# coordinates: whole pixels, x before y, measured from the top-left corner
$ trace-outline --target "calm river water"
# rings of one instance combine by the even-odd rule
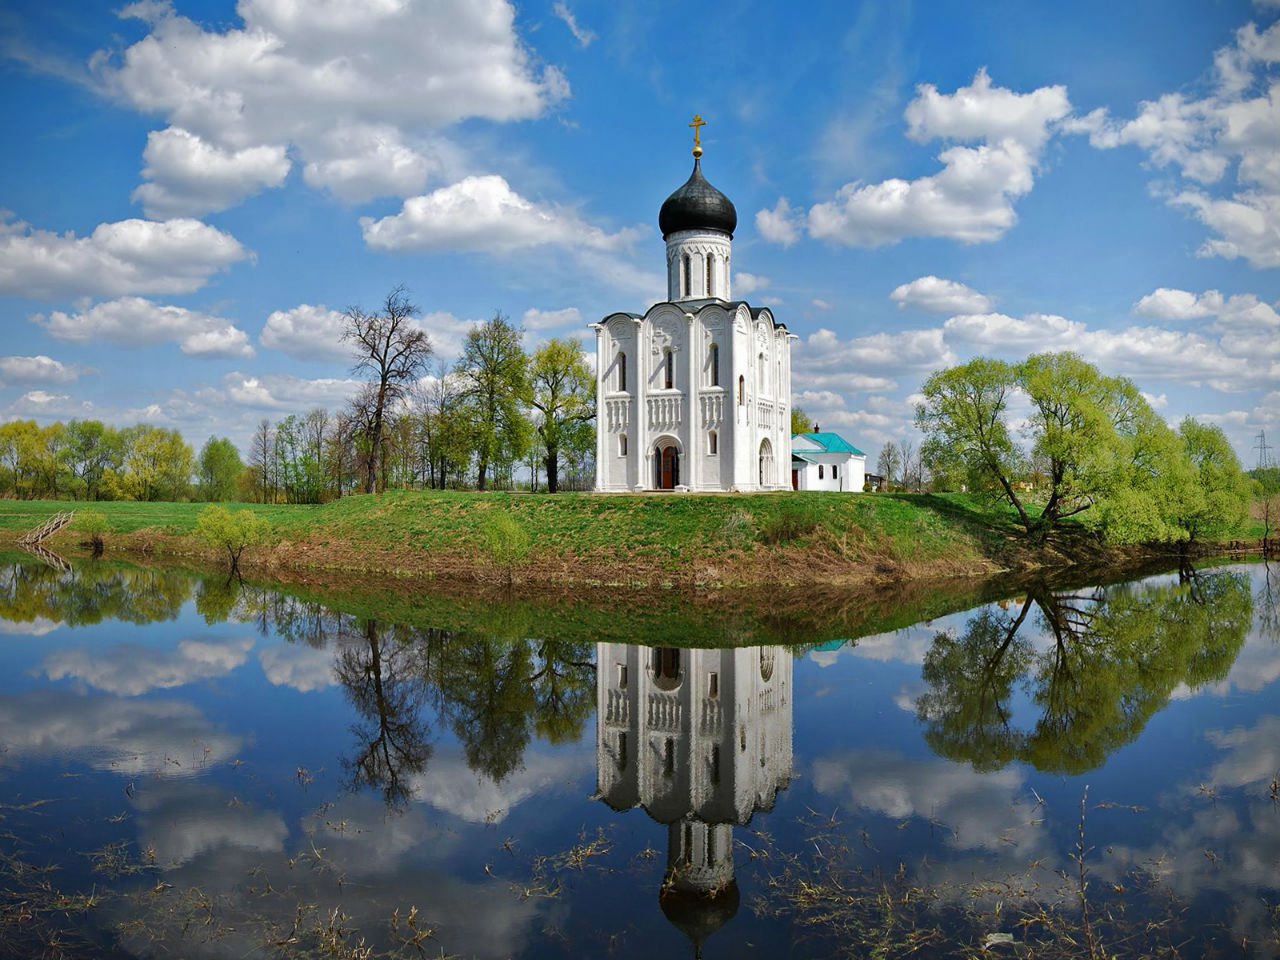
[[[168,572],[82,564],[69,572],[25,560],[0,566],[0,955],[113,957],[444,956],[492,958],[706,956],[1270,957],[1280,955],[1280,569],[1230,565],[1102,587],[1023,589],[1002,601],[878,635],[726,649],[691,649],[673,635],[660,647],[542,635],[536,622],[499,635],[445,621],[410,625],[372,621],[279,593]]]

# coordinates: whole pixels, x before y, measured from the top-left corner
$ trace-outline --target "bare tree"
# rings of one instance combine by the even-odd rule
[[[422,373],[431,355],[431,345],[426,333],[412,323],[419,310],[408,298],[406,289],[402,283],[386,294],[381,312],[369,314],[356,307],[349,307],[345,313],[343,340],[352,344],[357,357],[353,371],[370,373],[371,404],[367,421],[369,433],[366,452],[365,493],[376,490],[386,411]]]
[[[268,485],[272,474],[274,437],[270,422],[267,418],[263,418],[256,429],[251,443],[250,466],[257,475],[260,502],[268,503]]]
[[[902,455],[896,444],[892,441],[887,441],[882,448],[877,459],[877,473],[884,477],[887,485],[892,485],[895,477],[898,473],[903,461]]]
[[[919,492],[919,465],[918,453],[912,441],[905,439],[897,446],[901,457],[902,484],[905,490]]]

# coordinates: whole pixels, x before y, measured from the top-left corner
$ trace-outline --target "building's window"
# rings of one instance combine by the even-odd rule
[[[741,374],[738,379],[738,405],[745,405],[745,377]]]
[[[627,391],[627,377],[626,354],[620,351],[617,360],[617,374],[618,390],[623,391]]]
[[[714,295],[713,273],[713,256],[709,252],[706,256],[705,268],[706,272],[706,294],[709,298]]]
[[[656,681],[660,680],[673,681],[678,680],[680,668],[680,648],[661,647],[663,648],[653,648],[652,659],[653,676]]]
[[[717,698],[719,690],[718,676],[718,672],[710,672],[708,676],[708,691],[707,696],[711,698]]]
[[[710,767],[710,780],[713,785],[718,785],[720,781],[720,755],[719,744],[712,746],[711,750]],[[708,830],[708,862],[714,862],[714,855],[712,845],[712,833]]]
[[[617,671],[617,685],[619,689],[626,689],[628,684],[628,672],[626,664],[616,663]]]
[[[718,454],[718,441],[717,432],[713,430],[708,433],[708,454],[713,456]]]
[[[674,380],[673,376],[674,368],[672,348],[668,347],[664,349],[664,387],[670,390],[673,386]]]
[[[691,257],[686,253],[683,257],[683,296],[688,297],[691,293]]]
[[[664,746],[664,772],[665,776],[669,777],[673,776],[674,771],[675,751],[673,738],[666,738]]]
[[[824,479],[824,467],[821,463],[818,466],[818,479]]]
[[[774,671],[775,659],[774,653],[771,649],[761,648],[759,653],[760,661],[760,674],[763,681],[768,682],[772,677]],[[762,728],[761,733],[763,746],[764,732]]]
[[[619,732],[618,736],[617,755],[617,765],[618,769],[625,769],[627,761],[627,736],[626,732]]]
[[[718,344],[713,343],[710,348],[710,386],[720,386],[719,369],[720,352]]]
[[[832,465],[832,479],[838,479],[838,465]]]
[[[628,437],[623,433],[619,438],[619,455],[625,458],[628,454]]]
[[[758,357],[758,364],[759,386],[762,393],[766,390],[766,367],[764,354],[760,353]]]
[[[686,866],[691,866],[693,862],[693,832],[691,824],[686,824],[685,829],[684,856],[684,862]]]

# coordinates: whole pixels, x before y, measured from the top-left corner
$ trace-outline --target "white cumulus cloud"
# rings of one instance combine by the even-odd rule
[[[29,385],[34,384],[61,384],[75,381],[82,373],[79,369],[43,355],[36,356],[8,356],[0,357],[0,383]]]
[[[1196,253],[1205,257],[1242,258],[1255,268],[1280,267],[1280,78],[1275,67],[1280,61],[1280,25],[1279,21],[1260,31],[1252,22],[1237,30],[1233,43],[1215,52],[1212,89],[1199,100],[1182,92],[1167,93],[1139,105],[1136,117],[1126,121],[1113,120],[1104,107],[1068,122],[1064,128],[1089,135],[1091,145],[1104,150],[1132,144],[1145,152],[1152,166],[1175,169],[1192,184],[1181,189],[1159,191],[1171,205],[1182,208],[1212,231]],[[1234,167],[1234,183],[1218,188]]]
[[[259,337],[262,346],[277,350],[302,359],[351,361],[353,356],[350,346],[341,341],[345,314],[322,305],[300,304],[290,309],[273,311],[269,316]]]
[[[937,139],[955,143],[939,153],[940,172],[913,180],[893,178],[877,183],[851,182],[840,188],[834,199],[810,207],[805,223],[810,235],[844,245],[871,247],[891,244],[912,236],[945,237],[972,244],[1000,239],[1018,220],[1013,203],[1032,189],[1043,148],[1072,109],[1064,86],[1043,87],[1026,94],[993,85],[984,67],[978,71],[970,85],[945,95],[930,84],[921,84],[905,112],[910,137],[922,143]],[[796,222],[778,217],[788,212],[782,202],[773,212],[761,211],[774,234],[760,231],[777,242],[797,236]]]
[[[153,217],[197,215],[225,209],[264,189],[281,186],[289,172],[290,164],[283,145],[248,146],[238,150],[220,148],[179,126],[149,133],[143,156],[145,163],[143,175],[148,180],[134,191],[133,199],[141,202],[147,215]]]
[[[516,32],[516,10],[507,0],[432,0],[423,3],[334,1],[302,5],[288,0],[243,0],[235,7],[242,24],[211,28],[176,13],[168,2],[134,3],[120,14],[148,22],[149,34],[117,55],[103,50],[90,62],[102,85],[120,101],[144,113],[161,116],[170,126],[149,138],[144,182],[136,196],[149,209],[193,212],[224,208],[254,193],[283,183],[293,155],[303,164],[304,181],[352,203],[387,194],[406,196],[422,189],[426,176],[438,166],[439,131],[470,117],[505,122],[537,117],[569,94],[568,84],[557,67],[540,64]]]
[[[213,274],[251,256],[233,236],[191,218],[159,221],[135,219],[99,224],[89,236],[79,238],[72,232],[61,234],[31,228],[28,224],[6,218],[0,221],[0,294],[39,299],[65,299],[80,296],[116,296],[145,293],[158,294],[188,293],[204,286]]]
[[[991,299],[962,283],[927,275],[898,286],[890,293],[890,299],[896,302],[900,309],[909,307],[924,312],[942,314],[981,313],[989,311],[992,305]]]
[[[522,316],[524,329],[534,331],[558,329],[563,327],[580,326],[582,322],[582,316],[580,311],[576,306],[562,309],[545,311],[534,308],[527,309]]]
[[[136,347],[176,341],[183,353],[198,356],[254,357],[254,351],[245,332],[223,318],[172,305],[161,305],[140,297],[124,297],[97,304],[81,312],[72,314],[55,310],[46,317],[38,314],[31,319],[56,339],[81,343],[105,340],[122,347]]]
[[[470,176],[455,184],[405,201],[400,213],[379,219],[361,218],[365,242],[374,249],[391,250],[506,252],[545,245],[596,250],[613,250],[628,243],[635,235],[634,229],[611,235],[583,221],[574,211],[536,204],[513,191],[507,181],[498,175]]]

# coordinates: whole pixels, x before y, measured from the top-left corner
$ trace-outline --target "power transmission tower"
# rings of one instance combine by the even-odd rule
[[[1257,469],[1265,469],[1275,464],[1269,453],[1271,447],[1266,443],[1265,432],[1263,428],[1257,438],[1257,443],[1253,449],[1258,450]]]

